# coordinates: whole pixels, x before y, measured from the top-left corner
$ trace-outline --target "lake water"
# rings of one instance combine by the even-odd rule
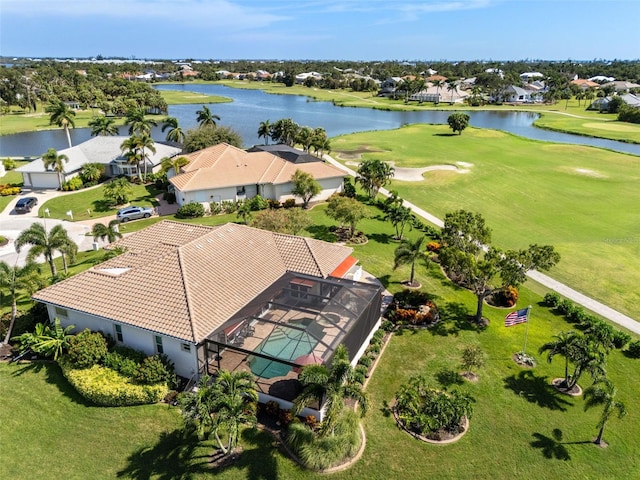
[[[268,120],[272,123],[281,118],[290,118],[300,125],[325,128],[329,137],[363,131],[395,129],[403,125],[417,123],[446,124],[451,111],[420,111],[394,112],[364,108],[338,107],[329,102],[317,102],[302,96],[268,94],[259,90],[236,89],[220,85],[200,84],[183,85],[158,85],[158,89],[190,91],[233,98],[233,102],[208,105],[212,112],[220,117],[219,125],[228,126],[239,132],[246,147],[264,142],[256,134],[261,121]],[[532,139],[554,142],[587,145],[640,155],[640,145],[609,140],[597,139],[539,129],[532,125],[538,115],[532,112],[468,111],[471,126],[501,130]],[[30,132],[0,137],[0,156],[39,156],[49,148],[60,150],[67,148],[66,135],[60,130]],[[175,105],[169,107],[169,115],[176,117],[184,130],[196,127],[196,111],[203,107],[199,105]],[[76,145],[90,138],[90,128],[71,129],[72,144]],[[152,132],[154,139],[163,140],[165,136],[159,127]],[[127,135],[127,128],[121,128],[121,134]]]

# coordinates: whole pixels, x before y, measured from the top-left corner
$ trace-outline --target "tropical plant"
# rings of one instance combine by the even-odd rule
[[[377,159],[369,159],[362,162],[358,168],[356,180],[365,190],[370,198],[375,198],[380,188],[386,186],[394,175],[394,168],[387,163]]]
[[[220,120],[219,116],[212,113],[207,105],[203,105],[202,110],[196,111],[197,116],[196,120],[200,127],[211,126],[216,126],[216,121]]]
[[[167,117],[164,122],[161,131],[163,132],[168,129],[167,134],[165,138],[168,141],[179,143],[183,143],[185,138],[185,134],[179,125],[177,118],[173,117]]]
[[[406,239],[402,240],[400,245],[395,249],[394,256],[394,270],[403,265],[410,264],[411,266],[409,285],[414,286],[416,285],[415,278],[415,266],[416,262],[422,262],[426,267],[430,260],[429,253],[424,246],[426,238],[427,237],[423,236],[413,241]]]
[[[101,115],[89,121],[88,124],[92,129],[91,132],[91,136],[115,136],[119,134],[118,128],[115,124],[115,120],[104,115]]]
[[[601,446],[603,443],[603,435],[605,427],[611,417],[616,413],[621,420],[627,413],[625,406],[623,403],[616,400],[617,391],[610,379],[602,378],[586,389],[584,393],[585,402],[584,407],[585,411],[593,407],[602,406],[603,410],[597,425],[599,432],[594,443]]]
[[[360,407],[361,416],[365,416],[368,406],[367,397],[361,386],[355,379],[355,372],[350,363],[346,347],[341,344],[335,349],[333,357],[329,366],[321,365],[307,365],[302,368],[299,379],[303,386],[303,390],[293,403],[292,412],[297,415],[306,407],[315,401],[319,403],[324,413],[324,418],[319,427],[319,434],[323,436],[335,434],[335,428],[344,409],[346,399],[351,399],[357,402]]]
[[[245,425],[255,426],[256,422],[256,406],[258,397],[253,376],[248,372],[240,371],[234,372],[220,371],[217,377],[213,379],[207,375],[203,376],[199,382],[197,392],[184,393],[180,398],[183,415],[186,425],[195,429],[201,439],[205,438],[209,434],[213,434],[220,449],[226,455],[232,453],[239,440],[241,427]],[[226,444],[222,442],[220,434],[226,434],[227,438]]]
[[[192,129],[187,132],[184,142],[184,151],[188,153],[194,152],[221,143],[226,143],[233,146],[242,147],[242,139],[239,133],[228,127],[205,126],[196,129]]]
[[[91,233],[95,242],[98,238],[103,241],[106,239],[108,243],[112,243],[123,236],[119,231],[118,226],[120,222],[118,219],[113,219],[106,225],[100,223],[96,223],[93,225]]]
[[[291,177],[291,181],[293,185],[291,192],[294,196],[301,198],[303,202],[303,208],[308,208],[308,205],[311,199],[322,191],[322,187],[312,175],[299,169],[297,169]]]
[[[104,184],[103,189],[103,194],[108,204],[112,206],[123,205],[127,203],[133,193],[133,189],[128,179],[124,177],[120,177]]]
[[[102,177],[104,173],[104,166],[99,163],[87,163],[82,166],[80,177],[85,184],[94,184],[98,182]]]
[[[169,170],[173,170],[173,176],[180,174],[181,168],[189,164],[189,159],[184,156],[177,156],[172,158],[168,157],[164,157],[161,162],[161,171],[168,174]]]
[[[99,332],[91,332],[88,328],[73,336],[69,340],[67,349],[68,351],[68,359],[72,365],[78,368],[89,368],[101,362],[108,352],[108,347],[105,337]]]
[[[271,127],[271,137],[274,142],[283,143],[290,146],[293,146],[300,126],[290,118],[277,120]]]
[[[149,134],[144,133],[141,135],[136,137],[136,145],[137,149],[141,152],[140,158],[144,165],[144,179],[147,175],[147,171],[149,156],[147,153],[147,150],[154,154],[156,153],[155,143]]]
[[[554,335],[555,340],[543,344],[540,348],[540,353],[547,352],[548,361],[551,362],[555,355],[559,355],[565,357],[565,377],[560,386],[565,389],[570,390],[577,384],[584,371],[589,372],[595,381],[605,375],[606,354],[586,336],[573,331],[569,331]],[[573,364],[574,368],[572,374],[569,374],[569,363]]]
[[[146,111],[144,107],[133,107],[128,109],[126,113],[125,124],[129,126],[128,132],[130,136],[137,135],[141,136],[144,135],[150,135],[153,127],[157,126],[157,122],[153,119],[145,117]]]
[[[17,315],[17,302],[18,290],[23,289],[33,294],[38,288],[40,283],[39,275],[40,271],[37,264],[30,262],[23,266],[18,266],[17,264],[12,267],[4,261],[0,261],[0,288],[5,288],[9,291],[9,295],[11,299],[11,318],[3,343],[7,344],[11,337]]]
[[[264,120],[266,121],[261,122],[257,132],[258,136],[258,138],[260,138],[264,137],[265,141],[265,145],[269,145],[269,140],[271,137],[271,132],[272,126],[269,120]]]
[[[403,240],[404,231],[407,225],[411,226],[410,220],[413,218],[413,214],[410,208],[403,205],[401,198],[398,203],[394,203],[387,208],[385,219],[391,222],[396,231],[396,240]]]
[[[238,208],[236,215],[238,219],[245,225],[249,225],[253,215],[250,202],[246,201]]]
[[[421,375],[411,376],[407,384],[402,385],[396,396],[396,410],[399,421],[406,429],[428,437],[440,439],[441,433],[458,434],[461,430],[463,418],[471,418],[474,399],[468,394],[456,390],[448,391],[443,391],[430,386],[426,378]]]
[[[76,256],[78,252],[78,246],[71,238],[67,238],[67,239],[58,250],[60,252],[63,264],[64,275],[67,276],[68,274],[68,265],[74,263]]]
[[[73,147],[72,146],[69,129],[70,125],[73,129],[75,126],[75,122],[74,118],[76,114],[69,106],[62,101],[58,101],[46,107],[45,112],[50,115],[49,122],[50,125],[56,125],[63,128],[67,137],[69,148]]]
[[[56,268],[53,259],[54,252],[67,248],[71,240],[65,228],[61,225],[56,225],[47,233],[43,224],[36,222],[19,234],[15,241],[15,247],[18,254],[22,247],[28,244],[31,245],[27,257],[27,261],[32,261],[40,255],[44,256],[50,267],[52,277],[56,277]]]
[[[52,358],[57,361],[63,353],[68,349],[71,339],[73,336],[70,332],[76,327],[72,324],[62,328],[59,318],[55,318],[53,322],[49,324],[44,324],[40,323],[36,325],[33,332],[28,332],[21,335],[16,339],[20,342],[20,351],[24,352],[29,349],[38,354],[48,358]]]
[[[45,169],[49,171],[49,167],[53,167],[53,171],[57,172],[59,185],[61,188],[63,183],[64,165],[66,163],[68,163],[69,159],[67,155],[63,154],[59,155],[57,151],[53,148],[49,148],[47,152],[42,155],[42,159]]]

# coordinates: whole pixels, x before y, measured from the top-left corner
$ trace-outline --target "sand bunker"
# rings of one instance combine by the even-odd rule
[[[423,173],[434,171],[451,171],[460,174],[465,174],[470,172],[470,168],[473,164],[465,162],[456,162],[455,164],[447,165],[436,165],[419,168],[397,167],[395,166],[395,162],[389,162],[394,168],[394,179],[402,181],[424,181]],[[361,162],[348,161],[344,163],[349,166],[358,166]]]

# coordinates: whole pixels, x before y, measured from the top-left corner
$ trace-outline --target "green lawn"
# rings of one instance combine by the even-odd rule
[[[0,185],[22,186],[23,184],[22,174],[13,170],[6,172],[4,176],[0,177]],[[0,212],[4,210],[9,203],[16,197],[14,196],[0,196]],[[16,161],[16,168],[21,167],[29,162],[23,161]]]
[[[111,208],[104,199],[103,188],[99,186],[100,187],[87,189],[54,198],[46,202],[39,206],[39,217],[45,216],[45,209],[49,209],[49,218],[64,219],[69,220],[67,213],[70,209],[73,213],[73,221],[87,220],[91,218],[98,218],[116,214],[118,208]],[[138,185],[132,184],[133,194],[129,203],[135,205],[152,207],[157,205],[155,197],[159,192],[154,185]]]
[[[543,143],[524,139],[497,131],[469,128],[460,135],[451,136],[446,126],[411,125],[394,131],[362,133],[339,137],[332,141],[333,156],[339,159],[341,151],[354,151],[369,148],[378,152],[364,153],[363,157],[392,161],[399,167],[419,167],[462,162],[472,164],[467,174],[445,171],[427,172],[422,182],[393,181],[389,188],[397,190],[401,196],[442,219],[447,212],[461,208],[481,212],[493,230],[493,240],[496,245],[506,248],[523,248],[532,243],[553,244],[562,255],[561,263],[551,271],[551,276],[627,314],[640,318],[640,234],[636,206],[640,204],[640,191],[637,187],[640,176],[640,157],[580,146]]]
[[[168,105],[189,104],[202,104],[221,103],[232,102],[233,100],[229,98],[220,96],[208,95],[202,93],[176,90],[158,90]]]

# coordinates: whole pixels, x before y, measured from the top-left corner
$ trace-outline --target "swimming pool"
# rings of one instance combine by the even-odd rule
[[[304,331],[292,329],[285,329],[277,326],[269,336],[262,341],[254,351],[259,353],[290,362],[303,355],[311,353],[317,344],[316,340]],[[268,379],[279,376],[285,376],[294,368],[276,361],[260,357],[252,356],[247,360],[253,374],[262,378]]]

